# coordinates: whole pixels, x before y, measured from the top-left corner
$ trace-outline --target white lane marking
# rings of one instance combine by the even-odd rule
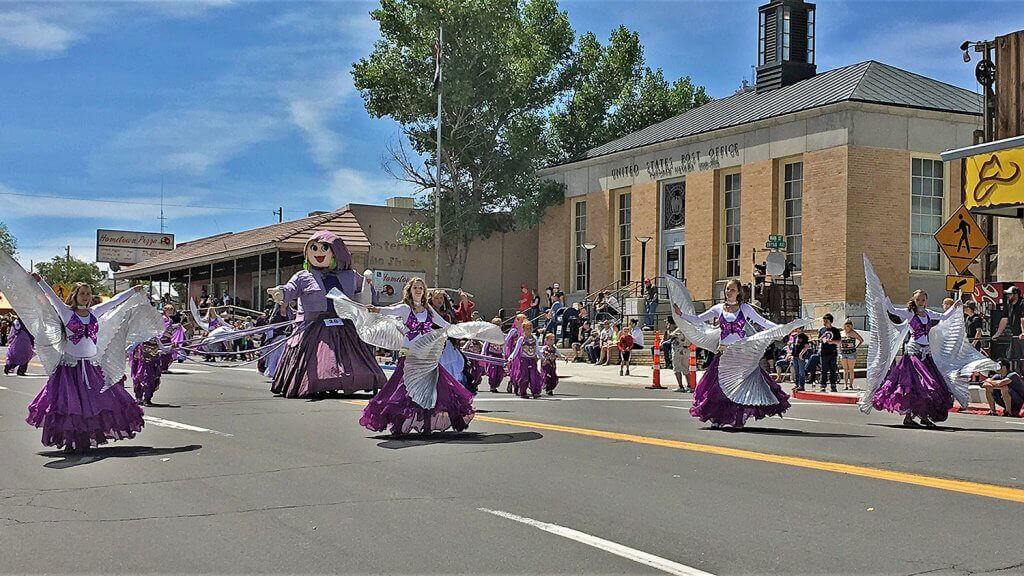
[[[663,405],[662,407],[673,409],[682,410],[689,410],[689,408],[681,406],[675,406]]]
[[[1,386],[0,385],[0,390],[10,390],[7,387]]]
[[[206,374],[210,371],[202,370],[197,370],[182,368],[174,367],[167,372],[168,375],[187,374]]]
[[[258,372],[257,368],[235,367],[226,367],[224,368],[228,370],[241,371],[254,372]]]
[[[714,576],[713,574],[638,550],[607,540],[565,527],[532,519],[501,511],[484,508],[478,508],[478,510],[527,525],[557,535],[573,540],[635,562],[652,567],[666,573],[681,576]]]
[[[782,420],[792,420],[799,421],[816,423],[820,423],[820,421],[818,420],[809,419],[793,417],[784,415]]]
[[[147,415],[143,416],[145,421],[155,426],[173,429],[209,433],[222,436],[231,437],[234,435],[200,427],[164,419]]]

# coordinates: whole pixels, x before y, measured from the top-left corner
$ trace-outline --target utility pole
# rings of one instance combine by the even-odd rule
[[[283,222],[283,207],[279,207],[277,211],[272,212],[278,216],[278,222],[281,223]]]
[[[165,229],[165,221],[166,219],[164,215],[164,178],[165,177],[161,176],[161,190],[160,211],[160,215],[158,219],[160,222],[160,234],[164,233]]]
[[[63,280],[67,283],[70,269],[71,256],[70,249],[70,245],[66,245],[66,261],[65,268],[63,276],[64,276]]]
[[[443,45],[443,28],[439,22],[438,38],[435,53],[437,71],[435,79],[437,93],[437,120],[436,137],[437,141],[436,170],[436,179],[434,195],[435,228],[434,235],[434,249],[435,253],[434,272],[434,286],[440,286],[439,268],[441,244],[441,180],[442,146],[441,134],[442,130],[442,94],[443,90],[442,77]]]

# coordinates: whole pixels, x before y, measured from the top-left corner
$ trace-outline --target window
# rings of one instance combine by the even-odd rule
[[[730,174],[725,176],[724,205],[725,224],[724,229],[725,238],[724,242],[725,252],[725,276],[730,278],[739,276],[740,270],[740,193],[741,183],[740,174]]]
[[[685,182],[674,182],[676,183],[666,184],[662,187],[664,192],[663,207],[664,221],[663,226],[667,230],[684,227],[685,222]]]
[[[587,205],[586,201],[575,202],[574,229],[575,235],[574,239],[575,245],[575,290],[580,291],[586,290],[586,275],[588,271],[586,269],[586,251],[583,246],[586,242],[586,211]]]
[[[802,162],[785,164],[783,185],[784,191],[784,229],[787,257],[793,264],[795,270],[801,270],[802,250]]]
[[[791,17],[790,8],[786,5],[783,9],[783,55],[782,60],[787,61],[790,59],[790,41]]]
[[[810,64],[814,64],[815,30],[815,12],[813,8],[807,11],[808,27],[807,62]]]
[[[620,269],[620,281],[623,285],[630,281],[631,263],[631,193],[627,192],[619,195],[618,217],[619,239]]]
[[[764,65],[765,63],[766,24],[766,15],[764,12],[760,12],[759,17],[759,32],[758,36],[759,40],[758,45],[758,65]]]
[[[939,160],[922,159],[914,158],[912,162],[911,219],[911,270],[939,271],[941,262],[939,247],[933,236],[942,224],[944,192],[944,164]]]

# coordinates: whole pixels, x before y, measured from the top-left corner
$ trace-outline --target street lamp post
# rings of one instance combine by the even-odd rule
[[[596,245],[592,243],[585,243],[581,246],[586,250],[586,288],[587,298],[589,298],[591,291],[591,251],[596,248]]]
[[[646,249],[646,244],[653,238],[649,236],[644,236],[642,237],[635,237],[635,239],[641,243],[641,284],[646,278],[645,271]]]

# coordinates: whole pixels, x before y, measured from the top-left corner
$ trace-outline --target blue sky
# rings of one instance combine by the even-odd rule
[[[167,230],[179,241],[276,222],[272,211],[283,205],[287,220],[353,202],[377,203],[407,190],[384,173],[380,164],[388,143],[401,136],[394,122],[370,118],[351,82],[350,64],[370,51],[379,31],[367,14],[376,4],[363,2],[301,3],[202,2],[74,3],[0,3],[0,216],[20,241],[19,260],[48,260],[70,243],[73,255],[90,261],[94,258],[96,228],[159,231],[159,200],[163,178]],[[1024,2],[818,2],[818,71],[873,59],[974,90],[973,65],[963,64],[957,47],[964,39],[982,39],[1024,28]],[[650,67],[663,67],[669,79],[688,74],[714,97],[729,96],[750,73],[756,57],[756,2],[561,2],[577,32],[593,31],[603,38],[619,23],[639,31]],[[69,196],[77,200],[34,197]]]

